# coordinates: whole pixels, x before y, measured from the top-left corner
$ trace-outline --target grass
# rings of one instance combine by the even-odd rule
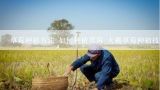
[[[76,58],[76,51],[72,50],[1,50],[0,53],[0,72],[1,70],[0,77],[0,82],[4,81],[8,81],[22,85],[22,88],[27,88],[27,89],[31,88],[31,86],[32,78],[37,76],[42,77],[46,77],[51,75],[56,76],[62,76],[65,70],[66,66],[71,64]],[[120,66],[121,71],[117,78],[115,79],[127,80],[132,86],[143,89],[154,89],[158,90],[159,88],[159,50],[111,50],[111,51],[115,57]],[[88,82],[86,78],[81,74],[79,70],[78,71],[77,87],[85,87]],[[83,55],[86,51],[85,50],[81,50],[80,52],[79,50],[79,56]],[[73,73],[69,78],[70,85],[73,81]],[[1,82],[0,84],[0,89],[3,88]]]

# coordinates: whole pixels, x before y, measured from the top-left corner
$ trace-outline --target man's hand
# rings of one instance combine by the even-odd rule
[[[64,72],[64,76],[67,76],[71,73],[73,66],[68,66],[66,69],[65,74]]]

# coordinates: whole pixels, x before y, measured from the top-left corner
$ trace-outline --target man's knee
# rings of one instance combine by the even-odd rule
[[[81,72],[85,75],[90,82],[95,80],[94,75],[95,74],[92,67],[89,65],[84,65],[80,67]]]
[[[88,71],[90,67],[89,65],[83,65],[80,67],[80,71],[83,73],[89,72]]]

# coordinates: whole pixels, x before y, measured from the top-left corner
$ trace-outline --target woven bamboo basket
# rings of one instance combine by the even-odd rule
[[[32,81],[32,86],[31,90],[67,90],[68,84],[68,77],[50,77],[46,78],[34,78]]]

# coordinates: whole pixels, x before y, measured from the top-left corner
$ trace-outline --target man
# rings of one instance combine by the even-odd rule
[[[96,86],[98,88],[94,90],[100,90],[104,89],[105,86],[109,86],[112,82],[112,79],[117,76],[120,71],[119,67],[115,59],[111,53],[109,51],[102,48],[100,47],[102,46],[96,45],[91,45],[88,50],[87,54],[86,54],[72,63],[66,70],[65,75],[69,75],[71,72],[72,71],[73,71],[80,67],[81,72],[85,75],[90,82],[94,81],[96,82]],[[84,64],[88,61],[91,61],[91,64],[89,65]]]

